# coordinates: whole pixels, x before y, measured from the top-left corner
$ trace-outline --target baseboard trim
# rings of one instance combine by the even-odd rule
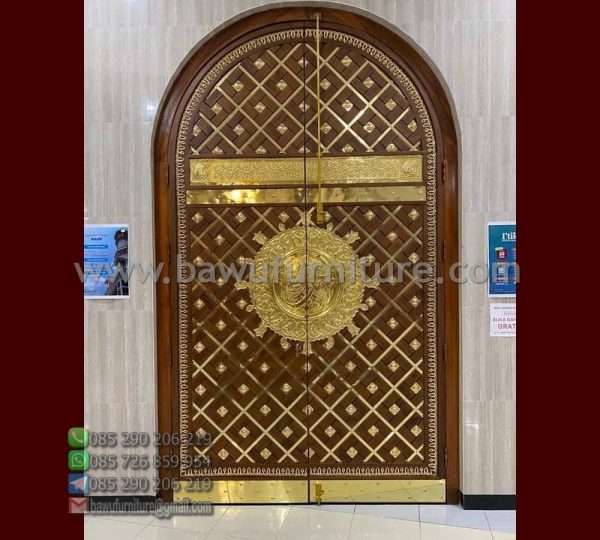
[[[461,491],[460,495],[461,503],[465,510],[516,510],[516,494],[510,495],[481,495],[463,494]]]

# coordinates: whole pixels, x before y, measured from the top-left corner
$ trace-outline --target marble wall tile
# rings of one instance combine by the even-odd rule
[[[151,161],[151,134],[157,106],[169,81],[182,60],[201,38],[231,17],[256,6],[274,3],[267,0],[85,0],[85,111],[85,217],[87,223],[122,222],[131,224],[131,260],[144,265],[152,264],[154,254]],[[515,0],[348,0],[344,3],[366,10],[400,28],[420,46],[436,66],[449,87],[457,112],[462,144],[461,199],[461,258],[470,264],[486,261],[486,222],[515,218]],[[461,453],[463,461],[461,487],[464,493],[515,493],[515,340],[489,337],[489,302],[485,286],[469,283],[461,287]],[[155,430],[155,339],[154,284],[133,282],[131,299],[123,302],[91,301],[85,302],[85,421],[93,430]]]

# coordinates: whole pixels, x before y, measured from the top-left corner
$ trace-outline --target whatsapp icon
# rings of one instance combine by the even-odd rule
[[[70,450],[68,456],[68,466],[71,471],[84,471],[88,470],[90,466],[89,459],[89,452],[86,450]]]
[[[89,440],[89,433],[87,429],[83,427],[73,427],[68,430],[68,443],[71,448],[84,448],[88,446]]]

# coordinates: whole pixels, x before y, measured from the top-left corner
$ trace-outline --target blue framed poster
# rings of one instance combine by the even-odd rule
[[[488,295],[491,297],[515,297],[518,278],[518,270],[516,256],[516,222],[492,222],[488,223],[488,260],[489,278]]]
[[[84,256],[83,275],[84,299],[124,299],[129,297],[128,268],[128,238],[129,226],[125,224],[98,224],[84,226]]]

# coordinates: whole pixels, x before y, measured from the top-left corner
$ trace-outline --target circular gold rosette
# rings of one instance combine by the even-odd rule
[[[325,229],[309,224],[287,229],[280,223],[280,232],[269,240],[260,232],[253,239],[262,245],[253,262],[249,280],[236,283],[238,289],[249,289],[252,303],[245,308],[250,311],[255,310],[261,319],[261,323],[254,333],[261,338],[268,328],[280,335],[282,348],[290,348],[289,340],[302,342],[304,353],[310,353],[310,342],[326,340],[325,347],[330,348],[333,344],[333,335],[346,328],[354,337],[359,330],[352,320],[359,309],[367,310],[362,300],[365,287],[378,287],[374,281],[365,279],[361,270],[361,261],[350,244],[358,239],[358,234],[351,231],[343,239],[334,233],[330,223]]]

